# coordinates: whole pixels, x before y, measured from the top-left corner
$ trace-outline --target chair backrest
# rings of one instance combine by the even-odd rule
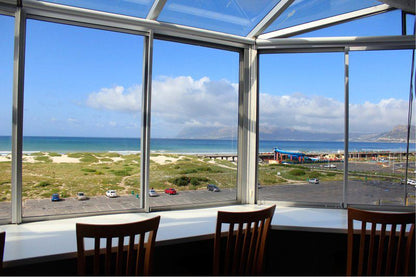
[[[213,275],[261,275],[263,271],[263,261],[266,244],[267,235],[270,228],[271,222],[276,206],[274,205],[269,208],[255,211],[243,212],[236,212],[218,211],[216,230],[214,241],[214,248]],[[228,224],[228,231],[222,232],[223,226],[227,227]]]
[[[152,259],[156,236],[160,220],[160,215],[150,219],[132,223],[103,225],[77,223],[76,226],[78,261],[78,275],[92,274],[97,275],[151,275]],[[91,246],[93,241],[93,250],[86,251],[85,246],[88,240],[92,240],[90,243]],[[85,259],[90,256],[93,256],[91,263],[89,259]],[[101,247],[101,242],[106,243]],[[128,240],[125,246],[125,239]],[[91,268],[92,263],[93,269],[91,273]]]
[[[347,275],[405,275],[414,274],[415,232],[415,212],[409,213],[374,212],[348,208],[348,240],[347,263]],[[360,229],[354,229],[354,222],[359,221]]]
[[[6,232],[2,231],[4,232],[0,232],[0,274],[3,269],[3,264],[4,250],[5,242]]]

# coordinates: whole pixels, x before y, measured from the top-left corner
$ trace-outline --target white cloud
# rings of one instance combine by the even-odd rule
[[[98,109],[111,110],[115,111],[130,112],[136,112],[140,110],[141,101],[140,98],[140,94],[141,88],[138,86],[134,86],[126,90],[123,86],[116,86],[112,88],[103,88],[98,92],[91,93],[86,101],[87,105],[93,108]]]
[[[73,124],[78,124],[79,122],[79,120],[75,118],[68,118],[67,121],[68,123]]]
[[[183,77],[171,78],[165,77],[153,82],[152,106],[153,116],[183,125],[190,126],[225,126],[235,124],[237,119],[238,93],[235,85],[225,80],[213,81],[206,77],[196,80],[191,77]]]
[[[237,124],[238,104],[238,84],[232,83],[226,80],[210,80],[207,76],[198,80],[188,76],[178,77],[161,77],[153,81],[152,92],[152,132],[158,136],[173,137],[185,128],[199,127],[236,128]],[[317,95],[305,95],[301,93],[280,96],[262,93],[260,97],[260,132],[272,132],[276,128],[290,128],[301,131],[307,131],[337,133],[343,133],[344,123],[344,103],[335,99]],[[350,131],[367,133],[374,132],[383,132],[391,130],[394,126],[406,124],[408,104],[405,100],[392,98],[381,100],[377,103],[350,104]],[[87,105],[93,108],[130,113],[136,116],[134,122],[141,123],[137,118],[141,103],[141,86],[134,86],[127,89],[121,86],[116,86],[112,88],[103,88],[98,92],[91,93],[87,100]],[[115,119],[110,122],[110,126],[123,126],[127,128],[125,124]]]
[[[333,99],[321,96],[308,96],[299,93],[295,93],[291,95],[278,96],[267,94],[261,94],[260,101],[260,117],[261,131],[266,132],[271,132],[271,127],[290,128],[302,131],[329,132],[330,133],[343,133],[344,123],[344,103]],[[377,103],[366,102],[361,104],[350,104],[350,131],[367,133],[376,132],[383,132],[391,130],[394,126],[406,124],[408,104],[405,100],[391,98],[381,100]]]

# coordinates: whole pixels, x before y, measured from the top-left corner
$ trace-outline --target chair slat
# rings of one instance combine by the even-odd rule
[[[112,238],[106,238],[106,242],[105,259],[105,271],[106,275],[110,275],[111,269],[111,265],[112,247]]]
[[[391,275],[391,266],[393,258],[393,253],[395,246],[396,227],[396,224],[392,224],[391,227],[389,239],[388,243],[388,247],[386,259],[386,270],[385,272],[389,275]]]
[[[99,237],[95,237],[94,242],[95,242],[94,251],[94,275],[99,275],[100,269],[100,239]]]
[[[258,237],[256,241],[256,243],[253,261],[253,268],[252,273],[254,276],[255,272],[261,271],[262,263],[263,259],[266,235],[264,234],[265,230],[266,222],[266,218],[265,220],[264,218],[260,220],[260,224],[258,233]]]
[[[384,245],[386,228],[386,224],[382,224],[381,227],[380,237],[379,242],[378,250],[377,261],[376,275],[381,275],[382,269],[384,263],[383,258]]]
[[[117,251],[116,258],[116,263],[115,274],[118,275],[122,275],[122,271],[123,267],[122,263],[123,261],[124,242],[124,238],[123,236],[119,236],[118,239]]]
[[[253,236],[252,223],[250,222],[251,223],[246,223],[246,228],[244,231],[244,237],[240,261],[240,266],[239,273],[246,272],[245,274],[248,274],[248,269],[249,271],[250,266],[248,263],[248,257],[250,250],[249,248],[250,246],[251,237]]]
[[[144,251],[144,234],[139,234],[139,243],[137,248],[136,263],[137,264],[141,264],[142,260],[145,260],[143,259]],[[139,273],[141,269],[140,267],[136,267],[135,271],[135,275],[139,275]]]
[[[363,267],[364,261],[363,263],[364,257],[365,246],[366,226],[367,222],[364,222],[363,220],[362,224],[360,236],[360,240],[359,255],[358,274],[359,276],[363,274]]]
[[[376,230],[377,224],[373,223],[371,223],[371,229],[369,245],[368,261],[367,266],[367,275],[372,275],[373,267],[373,263],[374,249]]]
[[[238,268],[240,264],[240,258],[243,253],[241,252],[240,251],[242,243],[243,231],[243,223],[238,223],[237,228],[237,233],[235,239],[235,241],[233,253],[233,258],[231,274],[234,275],[236,275],[238,271]]]
[[[398,248],[396,252],[395,262],[394,271],[394,275],[398,275],[398,273],[400,269],[401,261],[400,263],[401,257],[401,255],[404,249],[403,243],[405,239],[405,226],[406,225],[402,224],[400,226],[400,231],[398,240],[397,245]]]
[[[253,261],[253,260],[255,256],[257,241],[259,238],[258,234],[259,230],[258,225],[258,221],[257,221],[253,223],[253,227],[252,236],[251,236],[249,249],[247,257],[248,261]],[[253,267],[253,263],[249,262],[247,264],[247,269],[246,274],[249,275],[254,270]]]
[[[126,273],[126,275],[133,275],[133,267],[134,249],[134,244],[135,236],[134,234],[130,234],[129,237],[129,242],[127,250],[126,265],[126,269],[125,267]]]
[[[224,270],[225,274],[229,274],[230,266],[230,262],[232,261],[231,257],[232,253],[231,251],[233,243],[234,224],[230,224],[228,233],[227,238],[225,254],[225,261]]]
[[[0,275],[1,275],[3,268],[4,249],[5,243],[6,232],[4,231],[2,232],[0,232]]]

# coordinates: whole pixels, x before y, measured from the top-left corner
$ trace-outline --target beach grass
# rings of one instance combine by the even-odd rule
[[[29,155],[25,154],[22,167],[23,199],[29,199],[50,198],[53,193],[58,193],[63,197],[75,197],[78,192],[82,191],[88,196],[95,196],[104,195],[108,189],[114,189],[120,195],[140,192],[140,154],[122,155],[114,152],[100,153],[71,153],[63,154],[43,152],[36,152]],[[230,160],[212,159],[205,159],[195,155],[169,154],[152,154],[150,158],[149,186],[160,192],[169,187],[179,190],[191,190],[206,189],[206,185],[211,183],[223,188],[235,188],[237,181],[237,163]],[[338,181],[343,179],[343,170],[324,170],[303,165],[270,164],[260,163],[258,169],[258,182],[262,185],[275,185],[305,182],[310,178],[318,178],[322,181]],[[0,163],[0,201],[11,201],[11,161],[6,159]],[[391,178],[391,176],[380,175],[371,178]]]

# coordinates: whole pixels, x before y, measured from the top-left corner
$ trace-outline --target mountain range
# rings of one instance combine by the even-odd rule
[[[306,131],[301,131],[289,128],[273,128],[275,129],[270,129],[266,132],[260,132],[260,140],[278,140],[311,141],[341,141],[345,138],[343,133],[321,133]],[[230,128],[224,127],[189,127],[184,129],[178,134],[177,138],[200,139],[236,139],[237,135],[237,130],[230,130]],[[407,125],[397,125],[392,130],[381,133],[372,133],[368,134],[358,133],[350,133],[349,138],[350,141],[365,142],[400,142],[402,143],[407,141]],[[410,142],[414,143],[416,142],[415,135],[415,126],[412,125],[410,135]]]

